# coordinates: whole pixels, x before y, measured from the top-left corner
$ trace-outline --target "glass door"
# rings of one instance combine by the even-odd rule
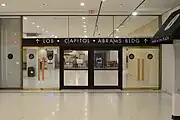
[[[64,72],[62,73],[64,77],[62,78],[63,80],[63,88],[88,88],[88,77],[88,70],[89,62],[88,64],[89,57],[88,53],[89,54],[88,50],[82,49],[64,49],[63,55],[64,67],[63,65]]]
[[[93,66],[94,72],[94,80],[93,85],[94,83],[94,88],[115,89],[120,89],[122,84],[122,50],[120,49],[114,49],[110,50],[104,49],[96,49],[93,54],[94,56],[94,68]]]
[[[60,64],[59,47],[24,47],[23,50],[23,89],[59,89],[59,83]]]

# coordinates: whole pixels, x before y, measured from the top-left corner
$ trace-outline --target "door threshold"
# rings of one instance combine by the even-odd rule
[[[55,91],[59,91],[59,88],[23,88],[23,90],[28,91],[34,90],[37,91],[51,91],[51,90]]]

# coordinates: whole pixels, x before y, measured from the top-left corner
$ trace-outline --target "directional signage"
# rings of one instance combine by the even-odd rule
[[[56,46],[63,45],[152,45],[157,43],[152,43],[152,39],[150,38],[31,38],[26,38],[28,39],[23,39],[22,43],[24,47],[25,46],[30,46],[28,45],[37,46],[47,46],[52,45]],[[168,44],[170,43],[165,43]]]

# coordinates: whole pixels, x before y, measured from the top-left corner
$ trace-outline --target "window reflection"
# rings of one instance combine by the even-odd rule
[[[118,51],[112,50],[110,51],[95,51],[94,54],[94,68],[97,69],[118,69]]]
[[[64,69],[88,69],[88,51],[82,51],[76,50],[78,51],[70,50],[65,50],[64,53]]]

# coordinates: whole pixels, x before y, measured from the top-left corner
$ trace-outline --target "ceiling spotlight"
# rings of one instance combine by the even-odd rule
[[[87,31],[84,31],[85,34]]]
[[[58,38],[58,36],[55,36],[55,38]]]
[[[24,17],[24,20],[27,20],[27,17]]]
[[[48,33],[47,29],[45,32]]]
[[[117,31],[119,31],[118,27],[116,30]]]
[[[102,0],[104,2],[107,0]]]
[[[0,5],[3,7],[5,7],[7,5],[3,3],[3,4]]]
[[[32,22],[32,24],[35,24],[35,22]]]
[[[41,26],[37,25],[36,27],[39,28]]]
[[[80,3],[81,7],[82,6],[86,5],[84,3]]]
[[[118,38],[118,36],[114,37],[117,38]]]
[[[86,27],[86,25],[83,25],[83,27]]]
[[[53,37],[56,35],[51,35]]]
[[[137,12],[133,12],[132,15],[135,16],[139,14]]]
[[[82,17],[83,20],[87,19],[85,18],[87,17]]]
[[[85,20],[83,23],[84,24],[86,24]]]
[[[87,38],[89,36],[85,35],[84,37]]]

